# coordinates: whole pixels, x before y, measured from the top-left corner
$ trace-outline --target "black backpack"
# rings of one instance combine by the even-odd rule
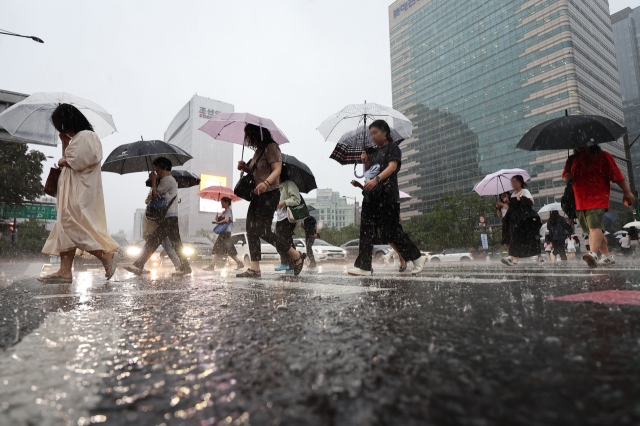
[[[573,181],[571,181],[566,187],[563,195],[561,199],[561,207],[564,212],[568,217],[569,219],[574,220],[577,218],[574,192],[572,187]],[[573,163],[574,155],[570,155],[568,159],[567,165],[568,165],[567,169],[569,173],[571,173],[572,163]],[[573,173],[572,176],[573,179]]]

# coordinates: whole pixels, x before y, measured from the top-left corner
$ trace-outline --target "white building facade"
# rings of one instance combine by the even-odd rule
[[[340,192],[335,192],[330,189],[318,189],[316,192],[316,198],[310,198],[304,197],[306,204],[315,208],[310,214],[324,227],[341,229],[341,228],[352,225],[359,222],[360,211],[358,203],[354,204],[348,204],[346,199],[340,196]]]
[[[186,170],[195,174],[202,180],[200,186],[179,190],[179,219],[180,233],[183,238],[194,237],[201,229],[211,233],[216,212],[222,211],[219,203],[207,200],[201,200],[197,194],[200,189],[216,185],[232,187],[233,183],[233,143],[217,140],[198,129],[219,112],[234,112],[234,105],[227,103],[195,95],[190,101],[179,111],[165,132],[164,138],[165,142],[178,146],[191,154],[193,158],[184,165],[176,168]]]

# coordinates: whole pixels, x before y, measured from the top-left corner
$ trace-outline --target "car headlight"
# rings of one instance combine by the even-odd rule
[[[151,255],[150,259],[154,261],[158,261],[160,260],[160,256],[159,253],[156,252]]]
[[[182,251],[185,256],[192,256],[195,252],[195,250],[193,248],[189,247],[184,247]]]
[[[313,249],[315,253],[325,253],[325,250],[323,249],[315,248]]]
[[[126,249],[126,254],[130,256],[139,256],[142,250],[140,247],[135,246],[131,246]]]

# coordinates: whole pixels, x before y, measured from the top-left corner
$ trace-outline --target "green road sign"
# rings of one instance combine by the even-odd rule
[[[24,204],[22,206],[8,205],[4,203],[0,203],[0,218],[10,219],[15,218],[31,218],[45,220],[55,220],[57,217],[57,213],[56,206],[52,205]]]

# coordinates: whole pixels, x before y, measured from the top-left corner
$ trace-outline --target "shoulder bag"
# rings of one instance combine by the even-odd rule
[[[213,232],[218,235],[228,231],[228,229],[233,221],[233,216],[231,216],[230,218],[229,216],[229,221],[221,224],[218,224],[214,227]]]
[[[243,172],[241,173],[241,177],[234,189],[234,194],[239,197],[247,201],[251,201],[253,197],[256,184],[255,179],[253,174],[262,156],[266,150],[266,146],[257,158],[255,163],[252,167],[250,172],[246,174]]]
[[[296,223],[309,217],[309,213],[308,208],[303,198],[301,196],[301,203],[295,206],[287,207],[287,218],[290,223]]]
[[[154,222],[158,223],[163,221],[169,209],[177,197],[175,196],[167,205],[167,201],[166,197],[159,197],[151,200],[147,206],[145,214],[146,218]]]
[[[573,183],[572,164],[575,156],[571,155],[568,159],[567,166],[568,172],[572,174],[572,181],[567,184],[563,195],[561,199],[561,207],[564,212],[571,220],[575,220],[577,218],[575,198],[574,192],[572,187]]]
[[[57,197],[57,191],[58,181],[62,171],[62,169],[58,167],[52,167],[47,178],[44,188],[44,193],[53,197]]]

